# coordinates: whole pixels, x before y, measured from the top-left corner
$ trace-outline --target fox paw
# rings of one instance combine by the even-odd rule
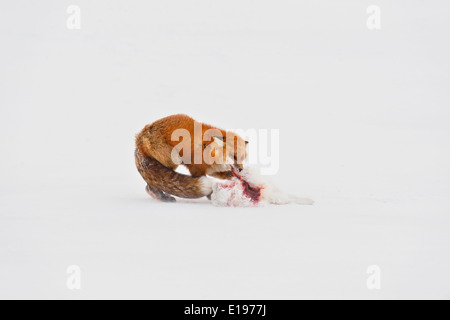
[[[176,199],[175,198],[171,196],[166,195],[164,196],[160,199],[164,202],[176,202]]]

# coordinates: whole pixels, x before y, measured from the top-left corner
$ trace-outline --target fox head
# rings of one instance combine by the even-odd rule
[[[214,136],[213,140],[209,146],[212,150],[211,154],[216,161],[215,165],[218,165],[227,167],[231,167],[239,171],[243,170],[245,161],[247,157],[247,151],[246,149],[248,142],[243,139],[239,136],[235,134],[228,133],[226,137]]]

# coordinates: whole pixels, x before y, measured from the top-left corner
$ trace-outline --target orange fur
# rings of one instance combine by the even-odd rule
[[[242,169],[242,163],[246,156],[245,146],[246,142],[236,134],[205,124],[198,122],[186,115],[173,115],[157,121],[145,127],[136,137],[136,166],[147,184],[147,192],[157,199],[165,201],[175,201],[170,195],[186,198],[197,198],[210,195],[211,190],[205,185],[206,181],[200,178],[209,175],[222,179],[230,179],[232,175],[231,165],[207,164],[204,160],[198,164],[194,163],[194,155],[196,151],[203,152],[207,148],[211,148],[213,156],[217,156],[230,164],[230,159],[236,159],[236,155],[244,155],[244,159],[238,159],[233,165],[238,168]],[[172,159],[172,149],[181,142],[172,140],[172,133],[177,129],[186,129],[191,135],[191,164],[185,164],[192,176],[183,175],[175,172],[178,166]],[[202,136],[209,129],[218,129],[223,137],[223,145],[219,145],[214,141],[203,141],[199,144],[194,139],[194,128],[196,124],[201,126]],[[181,151],[180,156],[184,156]]]

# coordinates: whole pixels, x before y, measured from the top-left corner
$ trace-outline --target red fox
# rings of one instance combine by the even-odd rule
[[[243,164],[247,156],[246,147],[248,143],[235,133],[226,131],[209,125],[198,122],[186,115],[173,115],[157,121],[145,127],[136,137],[136,146],[135,157],[137,169],[147,184],[146,190],[149,195],[158,200],[166,202],[172,202],[176,201],[173,196],[184,198],[193,198],[210,197],[212,193],[212,182],[206,175],[221,179],[232,179],[234,170],[243,170]],[[180,149],[180,143],[174,135],[179,129],[189,134],[190,141],[183,135],[184,146],[188,146],[190,150]],[[180,164],[186,166],[192,176],[181,174],[175,171]],[[212,162],[204,158],[203,154],[210,154],[216,161]],[[196,139],[197,134],[201,134],[200,139]],[[212,132],[216,133],[212,136],[207,135]],[[200,161],[196,155],[201,155]]]

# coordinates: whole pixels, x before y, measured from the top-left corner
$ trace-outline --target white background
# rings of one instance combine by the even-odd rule
[[[250,0],[143,1],[118,0],[30,1],[1,1],[0,7],[0,298],[29,298],[276,299],[323,298],[450,298],[450,168],[450,97],[449,1],[357,0],[272,1]],[[225,128],[280,129],[280,171],[273,178],[284,190],[315,199],[313,208],[293,205],[255,209],[214,208],[205,200],[168,204],[152,201],[144,191],[144,184],[133,164],[134,136],[147,124],[174,113],[186,113],[199,120]],[[82,291],[71,291],[66,288],[66,268],[72,264],[82,267]],[[368,266],[379,265],[382,271],[382,290],[369,292],[366,285]],[[381,6],[382,30],[370,31],[366,26],[368,5]],[[68,30],[66,8],[73,3],[82,9],[81,30]]]

